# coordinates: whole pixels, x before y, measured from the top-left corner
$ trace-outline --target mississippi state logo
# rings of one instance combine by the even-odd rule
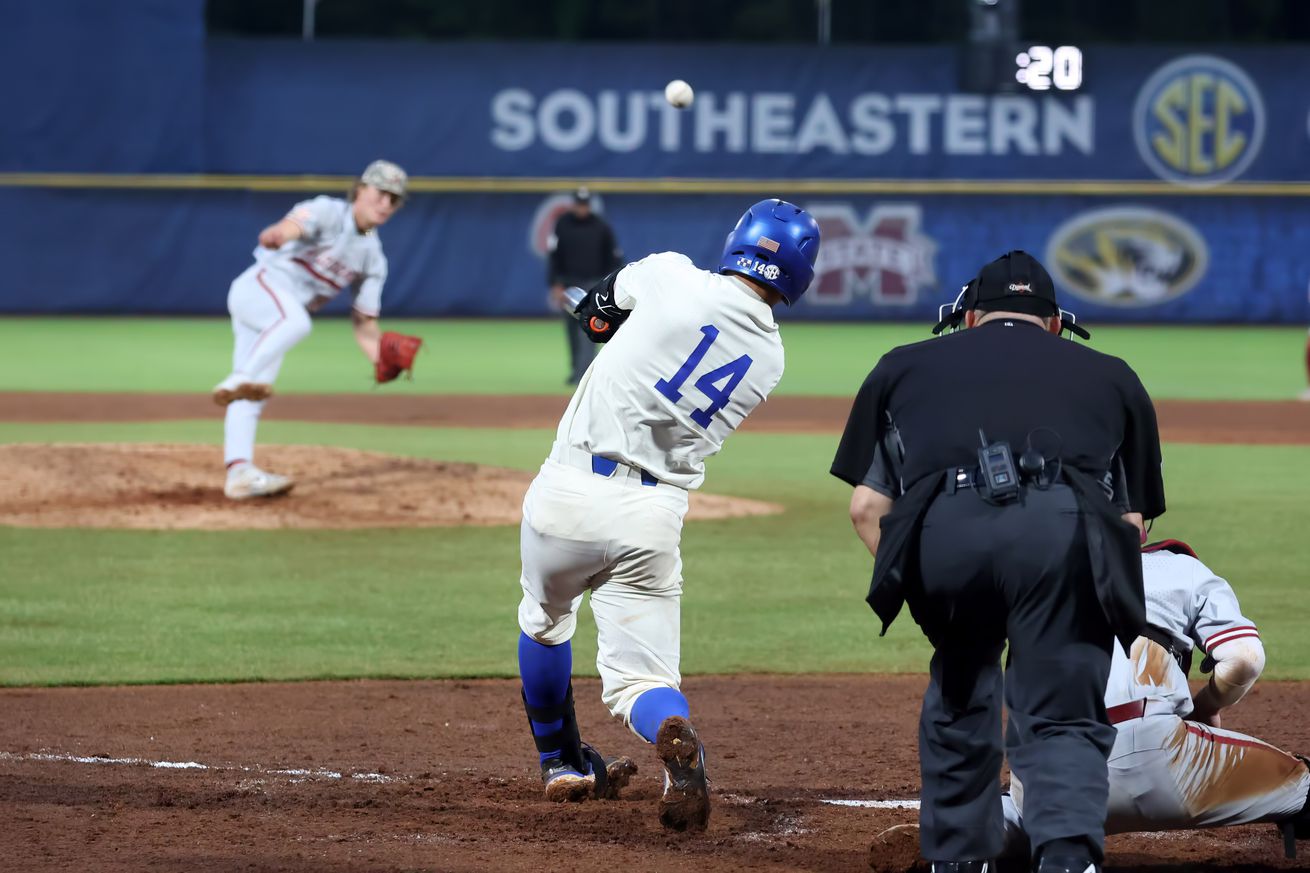
[[[806,207],[820,227],[822,242],[815,268],[815,278],[806,299],[819,305],[844,305],[860,298],[867,298],[875,304],[901,306],[915,303],[922,288],[935,286],[936,280],[933,263],[937,246],[935,241],[920,233],[921,209],[916,203],[892,203],[875,206],[866,219],[861,220],[851,205],[846,203],[818,203]]]
[[[1140,156],[1158,177],[1185,185],[1204,186],[1227,182],[1243,174],[1261,148],[1265,125],[1265,112],[1260,92],[1244,71],[1231,62],[1209,55],[1188,55],[1166,65],[1153,74],[1138,93],[1133,115],[1134,136]]]
[[[1100,304],[1128,307],[1151,306],[1179,297],[1193,287],[1203,275],[1208,263],[1208,251],[1204,239],[1190,224],[1166,212],[1142,207],[1109,207],[1081,213],[1057,228],[1048,244],[1045,260],[1057,282],[1079,297]]]

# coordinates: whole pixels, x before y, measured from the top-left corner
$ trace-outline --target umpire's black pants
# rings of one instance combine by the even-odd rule
[[[563,317],[568,344],[569,352],[570,374],[568,380],[569,384],[577,384],[585,373],[597,353],[596,345],[586,333],[581,324],[567,312]]]
[[[1094,592],[1081,517],[1072,491],[1058,484],[1045,491],[1025,487],[1021,502],[1002,506],[988,504],[972,489],[939,496],[927,512],[919,545],[923,592],[915,611],[936,648],[920,721],[921,801],[921,852],[931,861],[995,859],[1004,845],[1000,795],[1002,690],[1009,713],[1006,745],[1010,766],[1025,786],[1025,825],[1035,850],[1053,839],[1085,838],[1097,862],[1102,858],[1108,786],[1106,760],[1116,735],[1106,718],[1104,699],[1113,636]],[[1007,638],[1011,647],[1003,682],[1000,659]]]
[[[568,382],[575,385],[579,382],[598,352],[597,344],[592,341],[583,328],[581,323],[566,311],[563,318],[569,353],[569,373]],[[573,285],[589,291],[603,276],[582,278],[567,276],[560,279],[565,285]]]

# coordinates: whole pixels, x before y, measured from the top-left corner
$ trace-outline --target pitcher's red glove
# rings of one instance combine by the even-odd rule
[[[421,338],[388,331],[381,334],[378,360],[375,365],[375,377],[377,383],[385,383],[396,379],[404,372],[412,370],[414,359],[423,342]]]

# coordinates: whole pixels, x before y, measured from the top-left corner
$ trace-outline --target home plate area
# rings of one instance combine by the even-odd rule
[[[602,709],[596,679],[575,682],[583,736],[607,754],[630,754],[641,768],[621,800],[559,805],[545,802],[516,681],[378,681],[0,690],[0,821],[4,821],[6,869],[30,871],[74,869],[94,850],[99,870],[483,870],[860,871],[887,873],[925,869],[917,857],[917,716],[924,680],[921,676],[691,676],[684,684],[706,746],[714,809],[706,834],[673,834],[659,827],[655,806],[663,784],[654,752]],[[1293,868],[1272,825],[1193,833],[1111,837],[1109,871],[1257,871]],[[1267,682],[1233,712],[1232,726],[1292,749],[1310,748],[1310,689],[1303,683]]]

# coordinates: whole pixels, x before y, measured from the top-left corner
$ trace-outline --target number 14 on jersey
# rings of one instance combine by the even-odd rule
[[[710,401],[709,405],[691,412],[691,419],[702,427],[708,429],[715,414],[728,403],[731,395],[751,366],[752,360],[749,355],[742,355],[736,359],[702,374],[693,384]],[[703,335],[698,344],[672,377],[658,380],[654,387],[665,397],[677,405],[683,398],[682,387],[699,365],[719,336],[720,330],[711,324],[699,328]]]

